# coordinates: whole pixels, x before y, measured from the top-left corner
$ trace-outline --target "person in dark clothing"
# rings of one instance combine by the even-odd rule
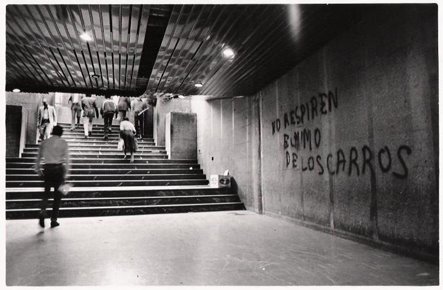
[[[48,199],[51,194],[51,187],[54,187],[52,215],[51,216],[51,227],[55,227],[59,225],[57,221],[62,195],[58,188],[64,183],[67,172],[68,173],[70,165],[69,158],[69,149],[66,140],[62,139],[63,129],[61,126],[55,126],[52,132],[52,136],[48,139],[44,140],[40,145],[36,161],[35,170],[44,180],[44,184],[45,190],[42,195],[41,210],[39,216],[39,223],[41,227],[45,227],[45,218],[47,215],[46,210],[48,203]],[[44,166],[42,171],[41,167],[41,160],[44,159]]]
[[[109,134],[112,123],[113,117],[116,111],[116,107],[114,101],[109,97],[111,96],[105,96],[105,99],[102,105],[101,112],[102,116],[104,120],[104,139],[108,141],[108,134]]]
[[[121,122],[126,116],[127,112],[127,111],[131,109],[131,105],[130,98],[128,97],[120,96],[118,102],[118,117]]]
[[[136,134],[138,138],[142,139],[143,138],[144,124],[144,115],[143,113],[148,109],[148,105],[147,104],[142,96],[141,96],[134,100],[133,104],[134,118],[134,122],[136,130]]]

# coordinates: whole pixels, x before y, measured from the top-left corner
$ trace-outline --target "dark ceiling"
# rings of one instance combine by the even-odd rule
[[[6,90],[17,88],[25,92],[46,92],[50,91],[129,95],[140,95],[145,92],[152,93],[168,93],[188,95],[203,94],[218,98],[241,95],[250,95],[286,72],[296,64],[343,31],[360,20],[368,10],[368,5],[302,5],[8,5],[6,11]],[[222,50],[228,46],[237,54],[229,60],[223,57]],[[93,38],[89,41],[85,41],[79,37],[85,31]],[[203,83],[201,88],[195,87],[195,83]]]

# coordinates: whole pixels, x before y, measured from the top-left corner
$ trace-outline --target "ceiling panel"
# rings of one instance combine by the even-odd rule
[[[18,87],[23,91],[65,91],[97,93],[116,93],[124,95],[135,95],[143,93],[146,88],[146,82],[137,82],[140,64],[151,10],[149,5],[7,5],[7,89]],[[154,10],[157,18],[164,18],[163,26],[159,28],[164,30],[169,19],[170,9],[161,9],[165,5],[160,5]],[[88,33],[92,40],[86,41],[79,36],[84,32]],[[18,69],[25,69],[28,73],[23,75],[14,71]]]
[[[138,95],[145,93],[165,93],[189,95],[204,94],[217,98],[252,94],[286,72],[296,64],[314,52],[327,42],[362,19],[374,5],[348,5],[302,4],[298,5],[8,5],[6,19],[7,90],[18,87],[23,91],[64,91],[105,94]],[[235,58],[225,59],[221,53],[226,46],[235,50]],[[91,36],[91,41],[85,41],[79,36],[86,31]],[[194,87],[196,83],[203,83],[201,88]]]

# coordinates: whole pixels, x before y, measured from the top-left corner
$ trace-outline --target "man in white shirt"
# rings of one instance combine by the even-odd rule
[[[42,195],[41,211],[39,215],[39,223],[41,227],[45,227],[46,208],[50,194],[51,187],[54,187],[54,198],[51,219],[51,227],[55,227],[59,225],[57,221],[62,194],[59,190],[60,185],[64,184],[65,178],[70,168],[69,149],[66,140],[62,139],[63,129],[61,126],[55,126],[52,133],[52,137],[43,141],[40,145],[35,166],[35,170],[44,180],[45,191]],[[41,160],[44,159],[44,166],[42,171],[41,167]]]
[[[55,108],[47,103],[47,99],[45,97],[41,100],[43,105],[39,107],[38,111],[37,126],[39,130],[40,134],[40,140],[43,140],[49,138],[52,130],[53,126],[57,125],[57,116]]]

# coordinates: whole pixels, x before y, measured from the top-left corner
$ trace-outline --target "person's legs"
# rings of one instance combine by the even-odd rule
[[[140,119],[137,111],[136,113],[135,111],[134,116],[134,121],[136,132],[136,136],[140,136]]]
[[[74,103],[71,107],[71,118],[72,116],[71,121],[71,131],[75,129],[75,125],[76,111],[76,109]]]
[[[104,139],[107,139],[108,137],[108,117],[106,113],[103,115],[104,127],[104,132],[103,130],[104,135]]]
[[[107,139],[108,139],[108,135],[110,131],[110,127],[112,123],[113,113],[105,113],[104,116],[104,138]]]
[[[144,114],[141,115],[137,117],[140,119],[138,120],[139,124],[139,129],[140,131],[139,136],[141,140],[144,136]]]
[[[58,226],[57,219],[59,214],[59,210],[62,196],[62,193],[57,189],[64,183],[65,169],[63,165],[57,165],[54,169],[53,177],[54,179],[54,196],[52,209],[51,220],[51,227],[53,227]]]
[[[126,132],[122,130],[121,137],[124,141],[123,149],[124,153],[124,157],[126,158],[126,156],[129,151],[128,136]]]
[[[78,105],[77,114],[77,123],[78,127],[80,125],[80,121],[82,116],[82,110],[80,104]]]
[[[44,140],[48,138],[48,133],[49,129],[48,131],[49,122],[46,122],[41,125],[41,140]]]
[[[48,135],[48,130],[49,122],[45,121],[41,124],[40,129],[40,139],[42,140],[47,139]]]
[[[52,209],[51,222],[51,227],[54,227],[59,225],[57,221],[58,215],[59,215],[59,211],[62,195],[58,190],[55,190],[54,195],[53,205]]]
[[[48,199],[50,195],[50,190],[53,182],[52,181],[52,175],[53,173],[48,165],[44,165],[43,175],[44,183],[44,191],[41,196],[42,199],[40,207],[39,219],[39,223],[41,227],[45,227],[44,219],[48,216],[47,215],[46,209],[48,205]]]
[[[89,135],[93,134],[92,133],[93,125],[93,117],[89,117]]]
[[[128,140],[127,144],[128,150],[129,151],[131,156],[130,161],[132,164],[134,161],[135,143],[135,135],[134,137],[133,133],[131,133],[127,135],[127,140]]]
[[[45,223],[44,220],[47,216],[46,207],[47,209],[49,195],[50,191],[50,186],[46,184],[46,180],[45,182],[45,191],[42,193],[41,198],[42,198],[40,206],[39,220],[39,224],[41,227],[45,227]]]
[[[126,111],[120,110],[119,109],[118,115],[119,115],[118,117],[120,121],[121,122],[126,115]]]
[[[75,112],[74,114],[77,120],[77,124],[75,126],[76,128],[79,124],[80,126],[81,110],[80,104],[75,104]],[[75,119],[74,122],[75,124]]]
[[[45,124],[41,124],[39,128],[39,138],[40,140],[44,140]]]
[[[131,154],[130,162],[133,163],[134,161],[134,144],[130,144],[132,145],[130,149],[130,156]],[[136,137],[131,137],[134,138]],[[135,140],[134,141],[135,143]]]
[[[88,136],[89,121],[89,117],[85,116],[83,117],[83,121],[84,133],[86,139]]]
[[[50,137],[52,132],[53,126],[53,124],[51,123],[47,123],[45,129],[45,139],[51,138]]]

